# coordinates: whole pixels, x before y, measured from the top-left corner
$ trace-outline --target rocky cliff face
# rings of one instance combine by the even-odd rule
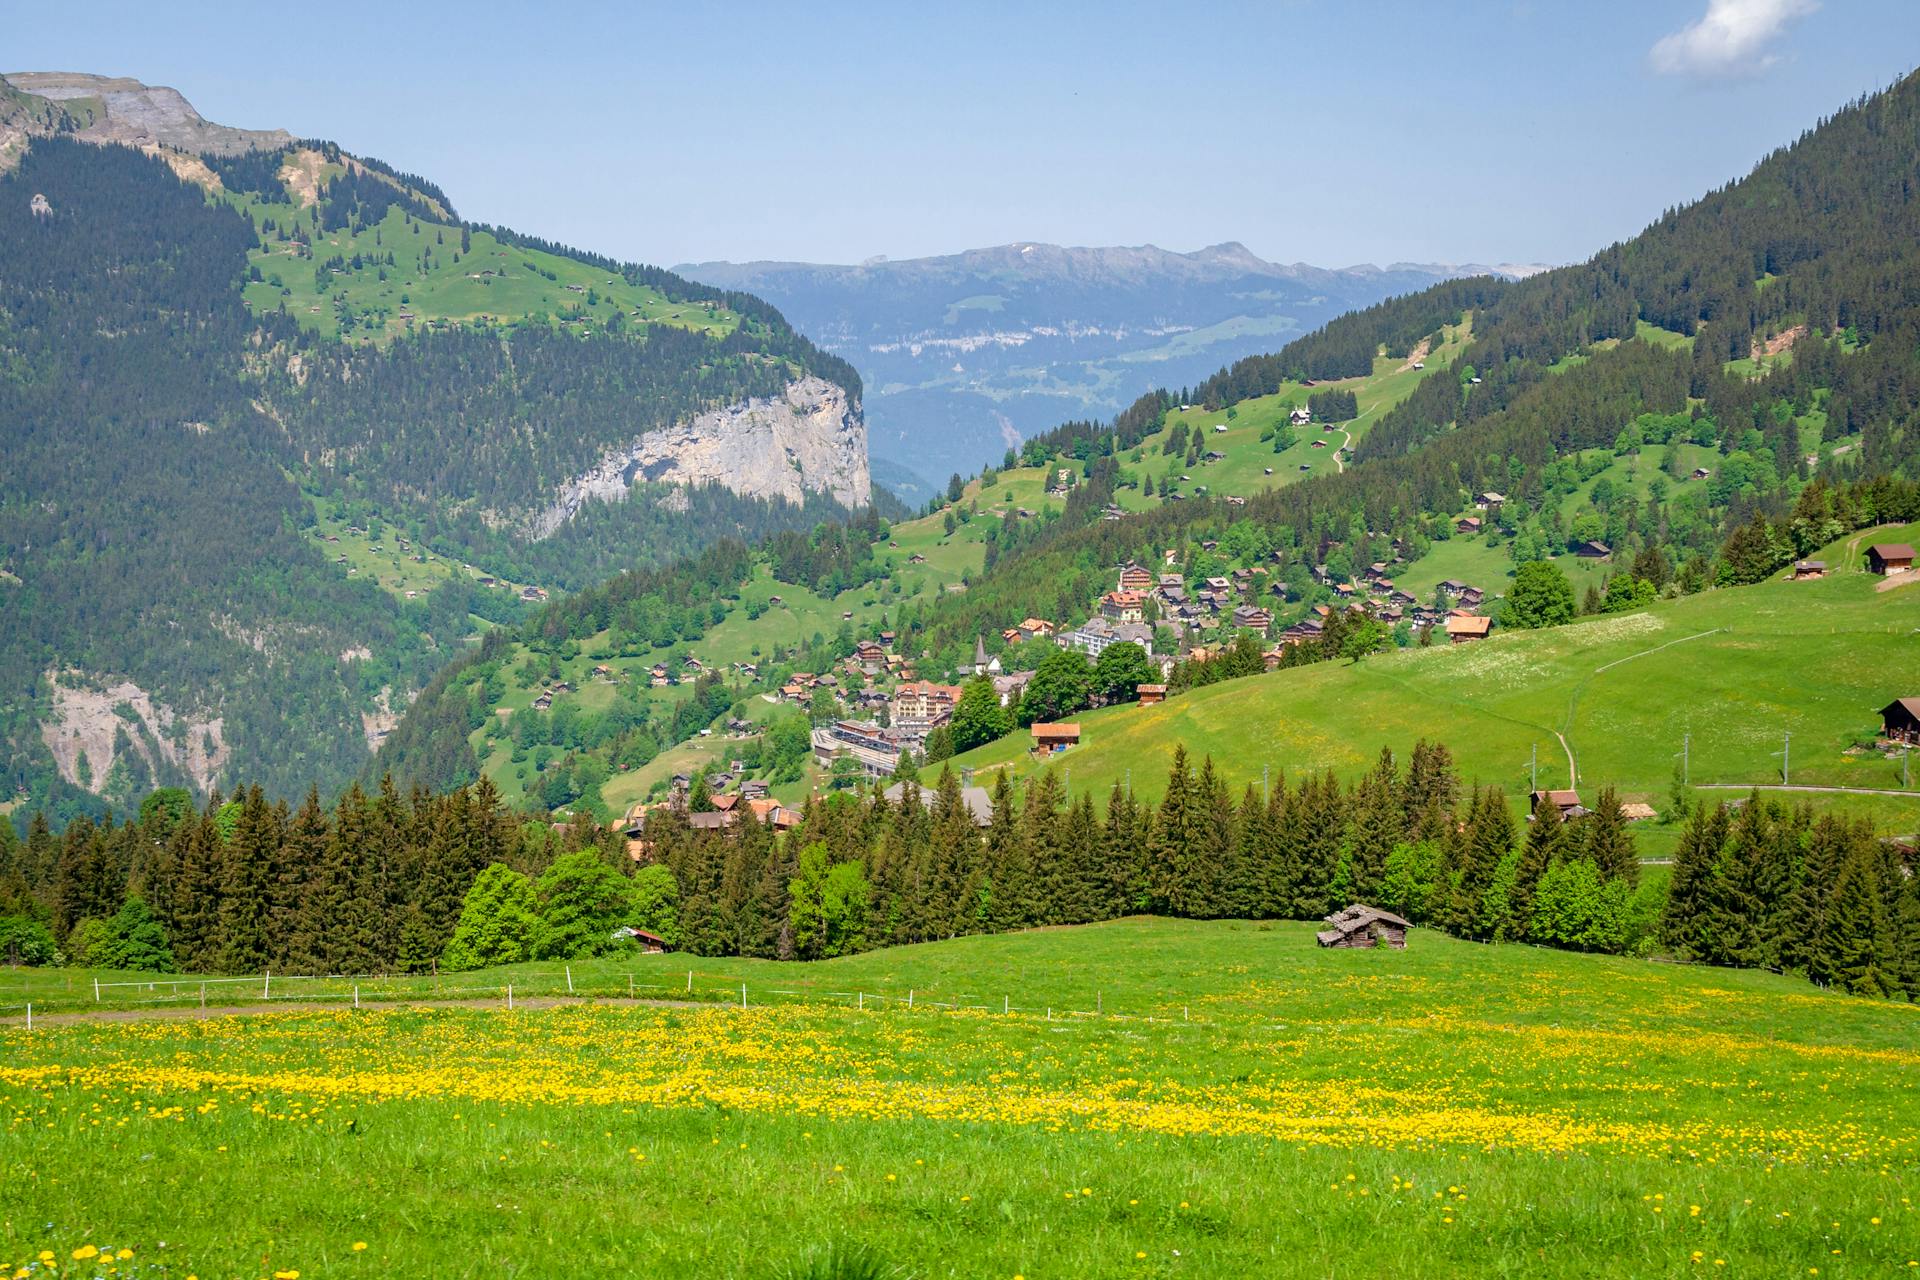
[[[698,415],[684,423],[639,435],[629,444],[608,450],[597,465],[563,485],[553,503],[536,514],[530,524],[535,538],[549,537],[589,500],[623,501],[636,482],[691,486],[718,484],[744,496],[801,502],[808,492],[826,494],[848,508],[865,507],[871,500],[865,423],[858,402],[851,403],[844,388],[810,375],[791,383],[781,397],[756,398]]]
[[[145,777],[156,785],[187,779],[203,793],[208,792],[231,755],[224,736],[221,717],[183,714],[158,701],[132,681],[92,679],[79,672],[47,672],[53,695],[50,715],[41,725],[41,735],[65,781],[100,796],[114,783],[114,765],[123,749],[137,760]]]
[[[287,131],[241,129],[214,123],[203,118],[177,90],[163,86],[150,86],[130,78],[63,72],[12,72],[2,78],[16,90],[53,102],[68,104],[79,111],[77,136],[87,140],[141,146],[159,144],[190,153],[231,153],[284,146],[293,140]]]

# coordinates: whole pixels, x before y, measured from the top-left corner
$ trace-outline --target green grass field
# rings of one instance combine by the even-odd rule
[[[311,533],[323,555],[344,575],[366,578],[397,598],[415,599],[450,581],[462,578],[475,581],[487,575],[480,567],[469,568],[419,544],[406,551],[400,546],[405,531],[388,526],[377,539],[365,530],[357,532],[337,503],[315,500],[316,523]],[[516,593],[525,585],[500,579],[502,592]]]
[[[5,1171],[0,1260],[29,1275],[574,1276],[588,1273],[744,1277],[1482,1276],[1887,1276],[1920,1259],[1915,1114],[1920,1010],[1823,994],[1789,978],[1470,944],[1416,930],[1406,952],[1319,951],[1307,925],[1138,920],[927,945],[802,966],[657,956],[573,966],[580,989],[677,1002],[295,1010],[201,1020],[87,1021],[0,1029],[0,1167]],[[558,965],[465,976],[466,984],[557,990]]]
[[[464,254],[457,226],[408,217],[397,205],[377,224],[359,229],[322,230],[312,225],[306,209],[231,193],[226,197],[260,229],[266,221],[295,230],[312,254],[263,230],[261,245],[248,256],[263,278],[245,285],[244,300],[256,311],[284,310],[304,327],[330,335],[340,335],[343,304],[356,318],[347,337],[381,342],[435,321],[459,324],[487,320],[508,325],[525,322],[563,324],[582,332],[605,330],[619,314],[626,325],[670,325],[724,337],[739,325],[739,317],[715,305],[673,302],[653,288],[636,286],[602,268],[547,252],[502,244],[491,233],[474,232]],[[340,166],[319,164],[319,153],[307,153],[321,182],[330,180]],[[320,281],[315,270],[336,257],[347,261]]]
[[[1920,685],[1913,663],[1920,626],[1920,587],[1880,593],[1870,575],[1853,573],[1810,582],[1773,582],[1668,601],[1640,613],[1599,618],[1540,632],[1502,633],[1477,644],[1388,652],[1355,664],[1327,663],[1214,685],[1152,707],[1122,706],[1083,714],[1081,745],[1055,760],[1076,790],[1100,793],[1129,775],[1137,791],[1157,796],[1177,742],[1196,758],[1210,754],[1234,788],[1260,779],[1264,768],[1296,774],[1330,767],[1349,777],[1368,768],[1384,745],[1404,756],[1421,737],[1447,742],[1468,778],[1524,793],[1536,751],[1541,786],[1569,786],[1567,740],[1583,788],[1614,784],[1627,796],[1663,804],[1688,735],[1693,783],[1780,783],[1784,734],[1792,732],[1791,783],[1899,789],[1901,762],[1851,748],[1857,736],[1878,728],[1877,709]],[[957,759],[979,771],[1010,767],[1022,778],[1039,768],[1017,734]],[[1866,807],[1892,831],[1920,830],[1920,768],[1912,801],[1893,797]]]

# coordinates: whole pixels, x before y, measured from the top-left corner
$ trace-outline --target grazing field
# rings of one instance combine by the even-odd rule
[[[1416,930],[1406,953],[1317,950],[1308,925],[1134,921],[955,941],[804,966],[644,956],[574,968],[579,984],[618,992],[629,974],[677,989],[690,963],[704,1004],[586,1003],[527,1009],[399,1007],[0,1028],[0,1260],[31,1275],[384,1275],[1014,1276],[1445,1275],[1897,1275],[1918,1260],[1920,1010],[1814,992],[1793,979],[1464,943]],[[466,976],[474,982],[541,979],[523,969]]]
[[[1358,664],[1331,662],[1213,685],[1148,708],[1130,705],[1081,714],[1082,744],[1052,762],[1071,771],[1072,789],[1100,794],[1127,776],[1144,796],[1158,797],[1177,742],[1196,758],[1210,754],[1235,789],[1271,770],[1334,770],[1351,777],[1370,766],[1384,745],[1403,757],[1420,737],[1445,741],[1468,778],[1524,793],[1536,758],[1543,787],[1616,785],[1632,798],[1663,802],[1685,747],[1693,783],[1779,784],[1786,733],[1792,733],[1789,782],[1899,791],[1902,762],[1853,745],[1879,728],[1878,708],[1916,687],[1912,657],[1920,643],[1920,589],[1877,591],[1878,579],[1854,572],[1807,583],[1778,581],[1664,602],[1640,613],[1602,617],[1544,631],[1499,633],[1482,643],[1387,652]],[[957,759],[979,770],[1011,767],[1023,778],[1039,768],[1018,733]],[[1920,785],[1911,801],[1893,796],[1874,809],[1892,831],[1920,830]],[[1569,751],[1578,772],[1570,783]]]
[[[593,264],[499,241],[489,232],[472,232],[464,254],[458,228],[411,218],[396,206],[379,223],[358,229],[301,230],[313,243],[278,241],[264,224],[299,228],[291,206],[242,195],[230,200],[258,229],[262,242],[248,257],[261,276],[245,285],[244,300],[257,313],[283,309],[305,328],[329,335],[385,342],[433,322],[468,323],[479,322],[569,324],[583,332],[659,324],[725,337],[739,324],[737,315],[705,302],[673,302],[654,288],[636,285]]]

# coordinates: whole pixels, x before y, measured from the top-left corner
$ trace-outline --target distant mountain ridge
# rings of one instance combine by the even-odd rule
[[[1150,245],[1086,247],[1020,241],[941,256],[843,265],[777,261],[688,263],[674,270],[694,280],[764,296],[820,345],[856,365],[866,385],[871,454],[883,480],[921,499],[950,472],[970,473],[1026,438],[1067,419],[1108,418],[1150,387],[1195,384],[1242,356],[1272,350],[1338,315],[1448,278],[1484,274],[1520,279],[1541,267],[1394,263],[1333,268],[1267,261],[1233,240],[1185,253]]]
[[[898,260],[881,254],[856,264],[829,264],[787,260],[717,261],[675,266],[674,271],[718,285],[737,287],[778,274],[815,272],[832,275],[909,273],[962,275],[1000,268],[1039,278],[1047,270],[1085,285],[1104,279],[1117,282],[1159,275],[1182,275],[1192,279],[1231,279],[1252,275],[1268,275],[1283,279],[1332,281],[1344,278],[1419,273],[1445,277],[1487,274],[1519,279],[1551,268],[1542,264],[1449,264],[1397,262],[1381,267],[1367,262],[1331,269],[1302,262],[1282,263],[1264,260],[1238,241],[1228,241],[1187,252],[1164,249],[1151,243],[1135,246],[1068,246],[1036,241],[1016,241],[943,255]]]

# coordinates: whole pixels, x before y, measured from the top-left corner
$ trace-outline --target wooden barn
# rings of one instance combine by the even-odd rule
[[[1556,808],[1563,818],[1571,818],[1586,812],[1581,803],[1577,791],[1572,789],[1542,789],[1531,792],[1529,796],[1529,822],[1533,813],[1537,813],[1543,804]]]
[[[1317,942],[1323,948],[1355,948],[1385,946],[1395,949],[1406,949],[1406,931],[1411,927],[1409,922],[1396,915],[1361,904],[1354,904],[1324,919],[1330,928],[1316,933]]]
[[[1030,727],[1034,743],[1032,750],[1035,755],[1058,754],[1079,743],[1080,737],[1080,727],[1078,723],[1035,723]]]
[[[1883,735],[1891,740],[1907,744],[1920,744],[1920,697],[1909,697],[1896,700],[1881,710],[1883,721]]]
[[[1889,576],[1911,572],[1916,553],[1910,544],[1876,544],[1867,548],[1868,570],[1875,574]]]
[[[614,931],[614,937],[630,939],[642,952],[649,954],[663,953],[670,949],[665,939],[651,932],[628,926],[624,926]]]

